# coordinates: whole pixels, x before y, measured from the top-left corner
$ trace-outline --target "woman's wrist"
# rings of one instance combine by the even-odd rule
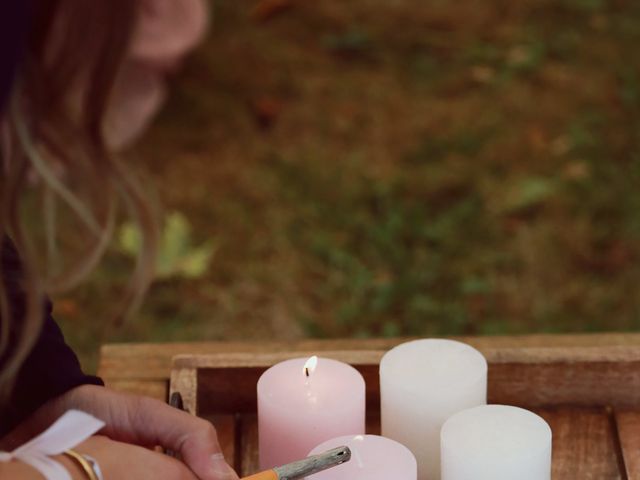
[[[37,471],[28,465],[16,460],[13,460],[5,463],[0,463],[0,478],[4,479],[27,480],[36,479],[40,480],[42,477]]]
[[[19,460],[13,460],[5,463],[0,463],[0,479],[23,480],[42,480],[42,475],[35,469],[29,465]],[[52,458],[64,466],[71,476],[72,480],[86,480],[86,478],[78,466],[63,455],[52,457]]]

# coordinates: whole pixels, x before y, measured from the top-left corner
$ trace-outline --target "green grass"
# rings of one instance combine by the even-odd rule
[[[92,362],[98,340],[147,341],[183,339],[248,339],[350,336],[436,335],[625,330],[640,329],[640,56],[640,3],[628,0],[554,0],[430,2],[298,2],[293,9],[261,25],[250,20],[246,2],[217,1],[212,34],[172,83],[171,100],[135,151],[154,182],[167,210],[183,212],[193,230],[193,245],[216,244],[210,268],[197,279],[176,275],[155,284],[142,311],[124,327],[100,336],[109,309],[127,276],[127,258],[115,249],[93,282],[75,295],[63,298],[60,318],[84,357]],[[266,123],[256,121],[256,105],[265,99],[278,105]]]

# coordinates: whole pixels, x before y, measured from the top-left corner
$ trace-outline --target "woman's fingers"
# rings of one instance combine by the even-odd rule
[[[198,419],[201,424],[193,427],[186,435],[180,444],[177,450],[181,455],[183,460],[194,472],[201,480],[237,480],[238,477],[231,467],[227,463],[221,450],[215,429],[212,425],[205,421]]]
[[[132,399],[133,405],[128,405],[126,418],[130,419],[130,425],[125,425],[125,430],[133,434],[129,439],[145,445],[160,445],[166,448],[179,452],[183,460],[200,480],[237,480],[237,475],[225,460],[219,443],[216,430],[212,424],[204,420],[169,406],[162,402],[148,398],[136,397]],[[118,425],[118,421],[112,417],[111,425]]]
[[[114,441],[105,437],[95,436],[82,443],[75,450],[82,454],[90,455],[96,460],[106,480],[110,479],[165,480],[196,480],[197,476],[184,464],[171,457],[137,446]]]

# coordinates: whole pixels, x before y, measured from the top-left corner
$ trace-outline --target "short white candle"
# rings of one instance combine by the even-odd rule
[[[365,383],[361,374],[352,366],[332,359],[312,357],[311,359],[301,358],[284,361],[268,369],[260,378],[257,384],[260,469],[268,469],[304,458],[312,448],[320,443],[335,437],[351,434],[365,434]]]
[[[440,339],[423,339],[402,344],[389,351],[382,359],[380,367],[381,413],[382,435],[395,440],[408,447],[416,456],[418,464],[418,479],[423,480],[438,480],[440,476],[440,428],[451,415],[468,408],[486,404],[487,380],[487,363],[483,355],[471,346],[456,341]]]
[[[444,425],[441,432],[442,458],[442,480],[551,480],[552,433],[548,424],[538,415],[520,408],[501,405],[485,405],[460,412],[449,419]]]
[[[316,474],[311,477],[306,477],[310,480],[417,480],[417,466],[415,457],[407,448],[394,440],[374,435],[340,436],[324,443],[311,450],[310,455],[319,454],[331,449],[347,445],[351,451],[351,458],[348,462]]]

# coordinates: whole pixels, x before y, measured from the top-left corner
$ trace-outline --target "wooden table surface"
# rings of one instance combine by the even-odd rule
[[[624,365],[616,382],[618,386],[628,381],[631,404],[614,408],[608,405],[557,405],[531,408],[550,422],[554,435],[554,454],[553,480],[616,480],[640,480],[640,405],[636,401],[640,394],[637,390],[640,380],[640,334],[585,334],[581,335],[535,335],[515,337],[476,337],[459,339],[475,346],[491,359],[490,364],[495,361],[509,363],[509,356],[519,351],[532,361],[541,361],[552,370],[555,364],[567,366],[564,371],[576,375],[576,363],[604,355],[612,361],[623,361]],[[299,342],[269,342],[265,343],[223,342],[105,345],[102,349],[98,373],[110,387],[166,400],[173,358],[177,355],[190,354],[221,354],[233,359],[236,354],[253,354],[246,358],[274,355],[288,351],[362,351],[365,356],[376,356],[407,339],[376,339],[372,340],[307,340]],[[254,415],[230,416],[211,417],[217,424],[227,456],[233,459],[244,475],[254,471],[257,430]],[[379,421],[373,416],[368,423],[369,432],[379,432]],[[603,398],[607,398],[607,381],[603,378],[603,383],[592,387],[601,391]],[[597,360],[592,366],[599,368]]]

